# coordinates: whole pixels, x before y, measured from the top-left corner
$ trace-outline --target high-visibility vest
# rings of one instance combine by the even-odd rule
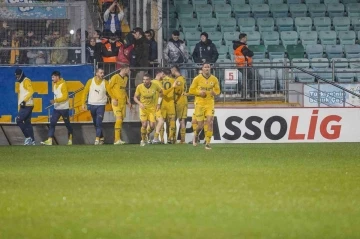
[[[234,50],[235,62],[237,65],[238,66],[251,66],[252,64],[252,59],[251,57],[247,57],[243,55],[242,50],[247,45],[242,45],[240,46]]]
[[[115,56],[107,57],[103,56],[103,62],[109,62],[116,63],[117,61],[117,56]],[[108,52],[112,52],[112,48],[111,43],[107,42],[109,43],[104,44],[106,49]],[[116,46],[118,47],[121,45],[118,43],[116,43]]]

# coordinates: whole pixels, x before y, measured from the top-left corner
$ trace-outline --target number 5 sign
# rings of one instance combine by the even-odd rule
[[[225,69],[224,74],[225,84],[234,85],[232,84],[237,84],[238,82],[238,70],[236,69]]]

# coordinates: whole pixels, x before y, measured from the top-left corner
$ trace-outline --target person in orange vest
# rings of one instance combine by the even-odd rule
[[[121,46],[121,43],[116,40],[116,35],[112,34],[109,40],[104,42],[101,49],[103,62],[104,62],[105,75],[107,75],[115,71],[116,69],[116,64],[120,46]]]
[[[244,68],[242,67],[248,66],[252,66],[252,58],[254,54],[247,46],[246,44],[247,40],[247,35],[244,33],[240,33],[239,36],[239,41],[233,41],[233,46],[235,61],[236,64],[239,68],[243,75],[243,80],[247,76],[248,89],[250,90],[250,97],[254,97],[255,89],[254,90],[253,78],[252,69],[246,70],[249,68]],[[240,92],[240,84],[238,84],[239,90]],[[247,72],[247,75],[244,73]]]

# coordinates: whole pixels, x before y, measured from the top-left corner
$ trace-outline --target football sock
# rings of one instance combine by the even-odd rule
[[[120,140],[121,136],[121,128],[122,120],[116,120],[115,125],[115,139],[114,141],[116,142]]]
[[[141,140],[145,140],[146,138],[147,129],[143,127],[141,127]]]
[[[181,138],[181,142],[185,142],[185,140],[186,128],[181,128],[180,131]]]

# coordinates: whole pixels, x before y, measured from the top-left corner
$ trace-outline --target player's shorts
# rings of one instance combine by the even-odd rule
[[[161,118],[167,119],[165,118],[175,117],[175,106],[174,102],[169,102],[163,101],[161,105],[161,109],[160,110],[156,112],[156,118]]]
[[[176,118],[179,119],[185,119],[187,118],[187,114],[188,108],[187,104],[176,104]]]
[[[195,116],[197,121],[199,122],[204,121],[206,117],[210,116],[214,116],[215,111],[214,109],[214,105],[212,104],[200,105],[202,104],[197,104],[195,107]]]
[[[155,119],[155,109],[154,107],[150,107],[152,108],[139,109],[140,120],[143,122],[145,121],[149,121],[153,123],[156,122]]]
[[[126,104],[119,104],[116,106],[115,107],[112,103],[112,107],[113,111],[115,117],[121,117],[123,120],[126,116]]]

